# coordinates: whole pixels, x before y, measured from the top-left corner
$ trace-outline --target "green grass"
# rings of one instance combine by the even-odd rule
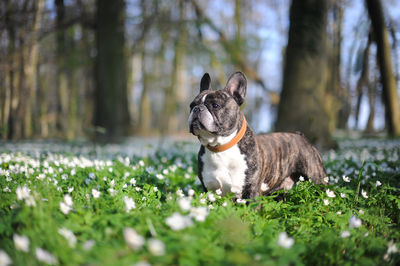
[[[196,180],[196,155],[191,144],[173,144],[146,154],[121,154],[128,150],[126,145],[98,147],[85,145],[50,143],[16,143],[0,146],[0,251],[0,265],[6,253],[15,265],[44,265],[37,257],[36,248],[48,251],[55,263],[70,265],[131,265],[147,263],[153,265],[364,265],[400,264],[400,228],[400,140],[348,140],[340,142],[340,150],[328,152],[323,156],[331,184],[327,186],[316,186],[307,181],[298,183],[292,190],[260,198],[248,204],[235,202],[232,195],[221,197],[204,193]],[[28,250],[24,251],[14,242],[14,236],[26,236],[29,240]],[[60,202],[68,203],[67,194],[71,196],[73,204],[66,215],[61,211]],[[16,190],[25,186],[31,190],[18,200]],[[134,201],[136,207],[126,212],[126,196]],[[59,232],[62,227],[73,233],[69,241]],[[362,221],[360,227],[351,227],[350,218]],[[172,220],[172,228],[168,221],[174,214],[179,213],[182,220]],[[133,228],[138,235],[123,235],[127,228]],[[135,143],[131,150],[140,151],[140,144]],[[153,245],[154,238],[160,240],[164,244]],[[288,238],[279,240],[283,232],[287,232]],[[350,183],[343,180],[342,175],[350,177]],[[334,193],[335,197],[328,197],[327,189]],[[99,198],[93,197],[96,191],[100,192]],[[185,200],[189,206],[182,206]]]

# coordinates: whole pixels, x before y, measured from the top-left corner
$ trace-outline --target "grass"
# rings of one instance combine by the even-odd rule
[[[6,265],[7,258],[15,265],[43,265],[44,263],[74,265],[286,265],[395,265],[400,263],[400,222],[400,140],[345,140],[340,142],[340,150],[327,152],[323,156],[330,182],[328,186],[316,186],[308,181],[300,182],[290,191],[277,193],[246,204],[235,202],[232,195],[221,197],[216,194],[204,193],[196,180],[196,147],[191,144],[172,143],[160,148],[138,141],[130,145],[96,147],[87,145],[51,143],[3,143],[0,150],[0,265]]]

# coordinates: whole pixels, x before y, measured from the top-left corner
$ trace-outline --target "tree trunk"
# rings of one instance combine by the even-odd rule
[[[94,122],[96,126],[105,130],[104,135],[97,134],[97,137],[104,140],[115,140],[127,134],[130,122],[127,102],[127,86],[125,54],[124,55],[125,45],[125,36],[124,32],[125,24],[125,4],[124,0],[116,0],[112,1],[106,0],[97,0],[97,15],[96,20],[97,24],[96,33],[96,42],[97,50],[95,72],[95,107]]]
[[[329,121],[327,113],[325,109],[325,97],[327,80],[328,62],[326,41],[327,43],[327,16],[328,0],[293,0],[290,11],[290,25],[288,43],[285,60],[283,82],[280,102],[279,102],[277,119],[276,124],[276,130],[281,131],[300,131],[304,133],[308,139],[322,149],[334,147],[335,143],[332,139],[329,127]]]
[[[65,9],[64,0],[55,0],[56,12],[57,15],[56,20],[56,30],[57,28],[56,37],[56,82],[55,86],[56,96],[55,102],[56,110],[56,133],[58,137],[64,137],[67,129],[68,128],[67,123],[68,95],[68,87],[67,71],[65,63],[68,52],[66,51],[67,47],[66,42],[66,31],[63,26],[65,18]]]
[[[35,12],[31,31],[31,37],[27,49],[28,50],[27,57],[27,65],[25,68],[25,74],[27,81],[26,85],[28,92],[27,94],[26,109],[24,116],[24,138],[31,138],[34,133],[34,103],[36,102],[36,98],[38,89],[37,73],[39,56],[39,47],[38,38],[41,20],[42,16],[42,12],[44,5],[44,0],[37,0]]]
[[[337,103],[336,112],[334,112],[334,122],[333,129],[338,128],[343,129],[347,129],[347,122],[350,114],[351,108],[349,86],[342,86],[342,81],[340,73],[341,67],[341,59],[342,37],[343,18],[344,10],[344,0],[335,0],[333,3],[333,43],[333,55],[331,63],[331,74],[332,82],[331,87],[332,91],[336,97],[335,103]]]
[[[178,107],[178,94],[182,92],[183,88],[182,83],[182,79],[181,75],[183,70],[183,65],[185,52],[186,34],[186,28],[184,20],[185,18],[185,11],[184,0],[179,0],[179,18],[178,31],[177,38],[175,42],[174,48],[173,71],[171,77],[171,84],[167,88],[165,92],[163,112],[161,124],[161,130],[163,134],[168,133],[172,133],[178,129],[177,113]]]
[[[365,133],[370,134],[374,133],[375,131],[374,127],[375,113],[375,105],[377,89],[378,82],[378,78],[376,77],[375,76],[373,81],[369,83],[368,90],[368,96],[369,110],[369,114],[367,124],[365,129]]]
[[[27,48],[24,46],[26,45],[25,40],[25,36],[26,32],[20,28],[18,36],[18,46],[20,50],[17,57],[17,70],[16,74],[17,77],[16,82],[17,86],[16,88],[17,92],[15,96],[16,108],[16,116],[13,125],[13,134],[11,137],[14,139],[21,139],[24,134],[24,117],[26,109],[26,104],[27,98],[26,96],[28,92],[27,90],[25,76],[25,68],[26,56],[25,58]]]
[[[234,18],[236,29],[235,39],[236,45],[235,44],[237,53],[241,54],[243,53],[242,36],[242,15],[241,17],[242,9],[242,1],[240,0],[235,0],[234,14]]]
[[[15,28],[12,22],[12,18],[11,17],[13,12],[12,5],[9,0],[7,0],[6,4],[7,8],[5,18],[6,29],[7,29],[8,40],[7,55],[8,53],[7,62],[7,68],[6,91],[6,99],[4,107],[4,115],[5,131],[3,135],[3,139],[8,139],[12,138],[15,119],[17,100],[15,96],[15,69],[16,65],[15,63],[16,59],[15,52],[15,45],[16,39]]]
[[[140,101],[139,118],[139,133],[143,135],[147,135],[149,132],[151,128],[152,120],[152,111],[149,99],[148,98],[149,79],[149,75],[146,70],[146,59],[145,46],[143,46],[142,57],[141,61],[142,63],[142,89]],[[145,41],[144,39],[144,43],[145,45]]]
[[[380,0],[366,0],[367,7],[377,45],[377,52],[378,64],[380,69],[380,73],[382,86],[382,90],[385,108],[385,114],[388,132],[392,136],[400,136],[400,107],[399,98],[396,81],[393,72],[391,53],[391,49],[389,41],[387,27],[386,29],[382,4]]]
[[[369,80],[369,54],[370,46],[372,41],[372,37],[369,33],[367,44],[363,52],[361,73],[359,78],[357,82],[356,90],[356,94],[357,100],[356,99],[355,118],[355,126],[357,129],[359,119],[360,117],[360,112],[362,97],[364,93],[364,89],[362,88],[370,88],[371,86]]]

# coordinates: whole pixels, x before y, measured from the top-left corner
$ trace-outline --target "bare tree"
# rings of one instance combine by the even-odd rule
[[[129,113],[127,105],[127,84],[126,71],[127,71],[124,52],[125,50],[125,4],[124,0],[117,0],[113,1],[105,0],[97,0],[96,5],[97,10],[96,19],[96,46],[97,50],[95,70],[95,111],[94,120],[95,126],[105,129],[105,132],[102,138],[112,140],[126,135],[129,128],[130,122]]]
[[[385,108],[385,114],[388,133],[393,136],[400,136],[400,107],[399,98],[396,81],[393,72],[391,53],[391,49],[388,36],[388,31],[385,23],[385,19],[381,1],[379,0],[366,0],[366,4],[371,22],[376,43],[377,43],[377,57],[380,73],[383,97]]]
[[[290,11],[290,24],[288,44],[286,51],[281,99],[279,103],[276,125],[276,130],[281,131],[295,131],[299,130],[305,134],[311,141],[315,143],[321,148],[329,148],[334,146],[329,127],[329,121],[325,103],[326,81],[328,68],[327,47],[327,24],[328,0],[293,0]]]

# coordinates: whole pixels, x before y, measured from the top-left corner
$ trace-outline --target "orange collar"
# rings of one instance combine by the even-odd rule
[[[210,151],[215,152],[221,152],[225,151],[229,149],[239,142],[243,137],[245,134],[247,126],[247,123],[245,117],[242,112],[243,121],[242,126],[238,133],[237,134],[231,141],[227,143],[222,145],[212,146],[208,145],[206,146]]]

